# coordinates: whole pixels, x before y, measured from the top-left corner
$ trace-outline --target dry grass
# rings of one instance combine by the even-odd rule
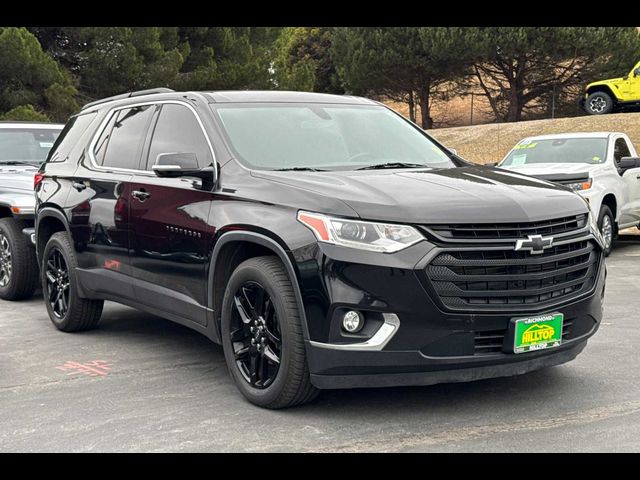
[[[638,149],[640,145],[640,113],[621,113],[611,115],[539,120],[510,123],[492,124],[436,129],[429,131],[433,136],[447,146],[456,149],[461,156],[468,160],[481,163],[501,160],[512,147],[524,137],[537,135],[572,132],[607,131],[618,131],[626,133]],[[640,230],[633,228],[622,231],[622,233],[636,235],[640,234]]]
[[[430,113],[434,120],[436,127],[445,127],[461,125],[469,125],[471,121],[471,95],[465,96],[455,96],[446,101],[437,101],[432,104]],[[494,117],[491,111],[486,97],[479,95],[475,95],[474,99],[473,118],[473,123],[478,124],[487,123],[492,121]],[[409,118],[408,104],[403,103],[388,101],[383,101],[386,105],[408,118]]]
[[[537,135],[572,132],[607,131],[618,131],[626,133],[630,137],[636,148],[640,147],[640,113],[622,113],[611,115],[539,120],[508,123],[478,125],[463,127],[444,128],[431,130],[429,133],[447,146],[456,149],[461,156],[470,161],[484,163],[501,160],[508,151],[520,140],[525,137]]]

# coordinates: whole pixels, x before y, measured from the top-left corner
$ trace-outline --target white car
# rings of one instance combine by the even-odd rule
[[[515,145],[497,166],[501,168],[566,185],[588,200],[593,213],[598,216],[598,224],[602,233],[606,248],[605,253],[610,254],[613,241],[619,230],[634,226],[640,226],[640,160],[634,147],[626,134],[619,132],[593,132],[589,133],[573,133],[527,137]]]

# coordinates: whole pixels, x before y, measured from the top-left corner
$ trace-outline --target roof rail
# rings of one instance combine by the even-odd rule
[[[129,92],[122,94],[98,100],[85,104],[82,108],[82,110],[104,103],[117,100],[140,96],[163,93],[170,93],[175,91],[166,87],[151,89]]]

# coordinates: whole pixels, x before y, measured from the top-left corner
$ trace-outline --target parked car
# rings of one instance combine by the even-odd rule
[[[636,107],[640,106],[640,61],[631,70],[628,75],[621,78],[607,79],[594,82],[588,84],[583,95],[580,100],[584,109],[588,114],[595,115],[605,114],[626,109],[630,107]]]
[[[605,255],[609,255],[615,238],[619,230],[640,225],[640,160],[634,147],[628,136],[621,132],[591,132],[589,133],[573,133],[528,137],[519,142],[498,165],[501,168],[562,184],[569,187],[588,200],[592,211],[597,217],[598,225],[603,237],[605,248]]]
[[[50,158],[36,177],[37,213],[36,236],[46,307],[53,324],[62,331],[79,331],[97,326],[105,300],[113,300],[183,324],[222,344],[229,371],[240,392],[253,403],[270,409],[310,402],[320,389],[428,384],[515,375],[575,359],[600,325],[605,278],[601,238],[585,200],[562,187],[503,170],[463,165],[456,156],[415,125],[379,103],[358,97],[292,92],[174,92],[164,89],[131,93],[88,104],[72,118]]]
[[[30,297],[40,283],[36,258],[31,237],[33,232],[35,201],[33,188],[34,184],[34,176],[39,166],[45,159],[64,125],[31,122],[0,122],[0,298],[6,300],[17,300]]]

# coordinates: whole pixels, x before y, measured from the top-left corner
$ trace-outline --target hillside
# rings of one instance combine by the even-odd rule
[[[522,138],[535,135],[572,132],[609,131],[620,131],[628,134],[636,148],[640,148],[640,113],[620,113],[611,115],[539,120],[510,123],[490,124],[436,129],[429,131],[435,138],[451,148],[456,149],[461,156],[470,161],[481,163],[501,160],[508,151]]]

